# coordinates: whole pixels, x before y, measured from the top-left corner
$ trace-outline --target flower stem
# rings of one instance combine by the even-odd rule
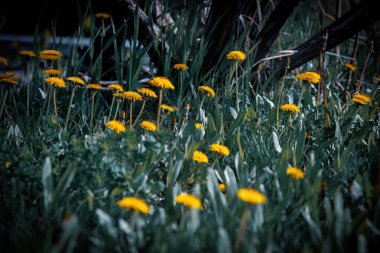
[[[57,94],[56,90],[58,89],[54,88],[53,100],[54,108],[54,112],[57,117],[57,102],[56,99],[57,101],[56,96],[56,92]]]
[[[278,100],[277,104],[276,113],[276,128],[279,129],[280,125],[280,106],[283,90],[284,89],[285,77],[287,73],[288,67],[285,70],[285,71],[280,88]]]
[[[94,112],[94,106],[95,94],[97,93],[93,92],[91,96],[91,108],[90,121],[90,125],[91,133],[93,132],[93,128]]]
[[[199,112],[202,107],[204,102],[205,96],[203,96],[201,102],[196,116],[195,121],[197,121],[199,117]]]
[[[250,211],[247,205],[244,209],[240,222],[239,228],[238,231],[236,238],[235,245],[235,252],[239,252],[240,250],[240,245],[242,240],[243,234],[244,236],[245,227],[247,224],[250,218]]]
[[[110,108],[109,114],[107,119],[110,120],[113,106],[114,105],[115,97],[113,96]]]
[[[236,77],[235,84],[236,100],[236,110],[238,114],[239,112],[239,100],[238,85],[238,64],[239,63],[235,62],[235,73]]]
[[[74,86],[70,97],[68,109],[65,121],[64,130],[67,130],[68,122],[69,122],[69,118],[71,111],[71,107],[73,100],[75,91],[75,87]]]
[[[2,115],[2,114],[5,107],[7,97],[8,93],[8,91],[6,88],[5,91],[2,102],[0,110],[0,120]]]
[[[132,120],[133,118],[132,117],[133,107],[133,103],[131,100],[130,105],[130,127],[133,128]]]
[[[140,118],[141,116],[146,103],[146,99],[144,99],[143,102],[142,106],[137,117],[136,117],[135,121],[132,126],[133,127],[134,127]]]
[[[27,81],[27,116],[30,116],[29,112],[30,96],[30,85],[29,78],[30,72],[29,74],[30,65],[28,61],[27,63],[27,78],[28,76]]]
[[[114,119],[113,117],[114,121],[116,119],[119,108],[120,103],[120,99],[118,99],[117,102],[116,111],[115,109]]]
[[[159,131],[160,127],[160,114],[161,110],[160,106],[161,108],[162,98],[162,89],[160,89],[159,94],[158,110],[157,111],[157,131]]]

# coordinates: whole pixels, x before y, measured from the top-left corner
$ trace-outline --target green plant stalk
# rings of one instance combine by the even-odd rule
[[[68,109],[66,116],[64,128],[64,130],[68,130],[67,129],[68,124],[71,111],[71,106],[73,101],[75,90],[75,86],[74,86],[70,97]]]
[[[27,116],[30,116],[29,112],[30,98],[30,87],[29,78],[30,70],[29,72],[30,66],[29,61],[27,61],[27,78],[28,76],[27,81]]]
[[[6,88],[5,91],[2,102],[0,110],[0,120],[2,115],[2,114],[5,107],[6,100],[8,95],[8,91]]]
[[[159,131],[160,127],[160,117],[161,107],[160,109],[162,102],[162,93],[163,93],[162,89],[160,89],[159,94],[159,99],[157,113],[157,131]]]
[[[239,100],[238,85],[238,64],[239,63],[235,62],[235,76],[236,74],[235,79],[236,79],[235,84],[236,101],[236,110],[238,114],[240,110],[239,107]]]
[[[94,91],[93,90],[91,97],[91,108],[90,121],[90,125],[91,133],[93,132],[93,128],[94,112],[94,104],[95,96],[96,92]]]
[[[179,93],[178,97],[177,106],[180,107],[180,104],[182,100],[183,86],[182,88],[183,84],[183,71],[180,71],[179,76],[180,74],[180,82]]]
[[[284,89],[285,77],[287,73],[287,68],[286,68],[282,81],[280,88],[278,102],[277,100],[276,117],[276,126],[277,130],[279,129],[280,125],[280,106],[283,90]]]
[[[130,104],[130,127],[133,128],[132,120],[133,118],[132,119],[133,105],[133,101],[131,101]]]
[[[292,127],[292,115],[293,114],[289,113],[289,126]]]
[[[113,106],[114,105],[115,97],[113,96],[110,108],[109,114],[107,119],[110,120]]]
[[[52,89],[50,85],[49,85],[47,89],[46,98],[45,103],[46,101],[46,114],[48,114],[50,109],[50,105],[51,93],[51,89]],[[45,105],[44,106],[45,108]]]
[[[143,102],[142,106],[139,112],[137,117],[136,117],[135,121],[132,126],[133,127],[134,127],[140,118],[144,109],[146,103],[146,99],[144,99]]]
[[[235,244],[234,249],[235,247],[235,252],[239,252],[240,250],[240,246],[241,242],[245,229],[245,227],[248,222],[250,218],[250,210],[247,205],[244,209],[240,222],[239,228],[238,231],[236,238]]]
[[[118,99],[117,102],[117,104],[114,116],[113,120],[115,120],[116,119],[119,108],[120,103],[120,99]]]
[[[202,107],[204,102],[205,96],[203,96],[203,97],[200,104],[198,111],[196,116],[195,121],[197,121],[199,117],[199,112]]]
[[[54,110],[55,115],[57,116],[57,102],[56,99],[57,101],[56,97],[56,93],[57,89],[55,88],[54,88],[53,98]]]

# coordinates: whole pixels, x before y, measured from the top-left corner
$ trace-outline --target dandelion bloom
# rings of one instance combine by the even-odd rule
[[[193,195],[193,194],[182,193],[178,195],[177,195],[175,200],[177,204],[178,203],[182,204],[185,206],[189,208],[200,209],[201,207],[201,203],[200,199]]]
[[[5,162],[5,167],[8,169],[12,167],[12,162],[8,161]]]
[[[218,185],[218,189],[223,192],[226,190],[226,185],[223,183],[219,183]]]
[[[12,77],[15,75],[15,72],[8,72],[0,74],[0,79],[2,79]]]
[[[134,210],[135,211],[146,214],[149,214],[150,209],[148,203],[147,205],[146,201],[135,197],[125,197],[123,198],[117,202],[118,205],[123,208],[126,209]]]
[[[53,86],[57,88],[66,88],[66,84],[64,80],[62,78],[54,77],[49,77],[44,79],[47,84],[48,82],[48,84]]]
[[[281,106],[280,109],[284,111],[287,111],[291,113],[296,113],[300,112],[300,108],[297,105],[293,104],[285,104]]]
[[[165,89],[169,89],[174,90],[175,88],[174,86],[168,78],[163,76],[159,76],[152,78],[148,83],[153,86],[158,88]]]
[[[182,71],[186,71],[190,68],[186,65],[188,64],[180,63],[176,63],[178,64],[174,64],[173,69]]]
[[[8,60],[4,57],[0,56],[0,65],[4,65],[7,66],[8,64]]]
[[[96,13],[95,16],[97,18],[107,19],[111,17],[111,15],[107,13],[103,13],[99,12],[100,13]]]
[[[352,72],[356,71],[356,67],[352,64],[351,63],[347,63],[346,62],[345,67],[351,71],[354,71]]]
[[[208,163],[208,159],[207,155],[200,151],[196,150],[195,150],[193,154],[193,157],[192,158],[194,162],[201,163]]]
[[[199,86],[198,89],[200,91],[205,95],[208,97],[214,98],[213,97],[215,96],[215,92],[211,87],[203,85],[204,86]]]
[[[252,204],[263,204],[267,203],[267,199],[265,195],[253,189],[249,188],[239,188],[237,192],[237,197],[242,201]]]
[[[223,156],[221,155],[228,156],[230,154],[230,150],[226,146],[215,143],[210,146],[210,151],[217,153],[218,155]]]
[[[358,93],[356,94],[355,94],[351,100],[352,101],[360,104],[364,104],[363,105],[371,103],[372,99],[367,95],[362,93]]]
[[[294,179],[299,180],[299,179],[303,179],[305,175],[304,171],[301,170],[297,168],[293,167],[289,167],[288,169],[287,167],[286,174],[288,175]]]
[[[39,57],[46,60],[58,60],[62,57],[62,53],[56,50],[42,50],[41,52],[40,50]]]
[[[17,84],[20,79],[19,77],[7,77],[6,78],[2,78],[1,77],[0,82],[2,82],[10,84]]]
[[[155,98],[153,99],[157,98],[157,96],[155,92],[156,91],[151,90],[153,89],[145,88],[141,88],[136,91],[143,95],[147,98]]]
[[[299,80],[308,81],[315,84],[320,82],[321,77],[320,74],[319,74],[315,72],[306,72],[295,75],[297,76],[294,77]]]
[[[227,55],[227,57],[226,55],[227,60],[232,60],[237,62],[238,61],[244,61],[246,58],[246,54],[241,51],[230,51]]]
[[[142,96],[138,93],[133,91],[124,91],[126,92],[122,92],[121,95],[123,98],[128,99],[128,100],[133,102],[140,101],[142,100]]]
[[[84,80],[79,77],[71,76],[73,77],[67,77],[66,80],[73,82],[75,84],[85,85],[85,84]]]
[[[109,87],[108,88],[112,90],[113,91],[123,91],[123,87],[119,84],[111,84],[107,86]]]
[[[195,123],[195,127],[196,129],[200,128],[205,131],[205,126],[203,124],[199,123]]]
[[[123,123],[123,122],[116,120],[112,120],[106,123],[107,127],[113,131],[114,131],[119,134],[120,133],[124,133],[126,132],[126,128]]]
[[[46,69],[42,71],[43,74],[50,75],[61,75],[62,73],[62,71],[57,69]]]
[[[102,90],[104,88],[99,84],[89,84],[85,87],[87,87],[87,89],[96,90],[94,91],[98,90]]]
[[[175,111],[174,107],[164,104],[161,104],[160,108],[169,113],[174,112]]]
[[[140,127],[147,131],[149,131],[153,132],[157,131],[157,127],[155,123],[151,121],[144,120],[144,122],[143,120],[140,124]]]
[[[19,54],[25,56],[32,57],[36,57],[36,54],[31,50],[23,50],[19,51]]]

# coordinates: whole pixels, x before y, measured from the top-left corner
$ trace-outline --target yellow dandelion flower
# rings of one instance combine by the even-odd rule
[[[355,94],[351,100],[352,101],[360,104],[364,104],[363,105],[371,103],[372,99],[367,95],[362,93],[358,93],[356,94]]]
[[[267,199],[265,195],[253,189],[249,188],[239,188],[237,192],[237,197],[242,201],[252,204],[263,204],[267,203]]]
[[[352,64],[350,63],[346,63],[345,66],[346,68],[353,72],[356,71],[356,67]]]
[[[299,107],[297,105],[293,104],[285,104],[281,106],[280,109],[284,111],[287,111],[291,113],[297,113],[301,111]]]
[[[2,78],[1,77],[0,82],[2,82],[10,84],[17,84],[20,79],[19,77],[7,77],[6,78]]]
[[[226,56],[227,60],[240,61],[244,61],[246,58],[246,54],[241,51],[230,51]]]
[[[205,95],[208,97],[214,98],[213,97],[215,96],[215,92],[211,87],[203,85],[204,86],[199,86],[198,89],[200,91]]]
[[[112,90],[113,91],[118,91],[122,92],[123,91],[123,87],[119,84],[111,84],[107,86],[109,87],[108,88]]]
[[[36,54],[31,50],[23,50],[19,51],[19,54],[25,56],[32,57],[36,57]]]
[[[41,52],[40,50],[39,56],[41,59],[50,60],[58,60],[62,57],[62,53],[56,50],[42,50]]]
[[[215,143],[210,146],[210,151],[211,151],[218,154],[218,155],[223,156],[221,155],[228,156],[230,154],[230,150],[226,146],[219,144]]]
[[[64,80],[62,78],[54,77],[49,77],[44,79],[47,84],[48,82],[48,84],[53,86],[57,88],[66,88],[66,84]]]
[[[148,131],[154,132],[157,131],[157,126],[154,122],[145,120],[140,123],[140,127],[145,130]]]
[[[102,85],[98,84],[89,84],[85,87],[88,89],[94,90],[94,91],[98,90],[102,90],[103,89]]]
[[[46,69],[42,71],[43,74],[50,75],[61,75],[62,73],[62,71],[57,69]]]
[[[186,71],[190,68],[186,65],[188,64],[180,63],[176,63],[178,64],[174,64],[173,69],[182,71]]]
[[[298,74],[295,77],[296,79],[304,81],[307,81],[315,84],[320,82],[321,77],[320,74],[319,74],[315,72],[306,72]]]
[[[200,128],[205,131],[205,126],[201,123],[195,123],[195,127],[196,129]]]
[[[111,17],[111,15],[107,13],[103,13],[99,12],[100,13],[96,13],[95,16],[97,18],[107,19]]]
[[[226,185],[223,183],[219,183],[218,186],[219,190],[223,192],[226,190]]]
[[[202,204],[201,203],[200,199],[193,195],[193,194],[182,193],[178,195],[177,195],[175,200],[176,202],[177,203],[182,204],[187,207],[189,208],[200,209]]]
[[[303,179],[305,175],[304,171],[301,170],[297,168],[293,167],[289,167],[288,169],[287,167],[286,174],[288,175],[294,179],[299,180],[299,179]]]
[[[5,72],[7,73],[0,74],[0,79],[2,79],[12,77],[15,75],[15,72]]]
[[[163,76],[159,76],[152,78],[148,83],[153,86],[158,88],[165,89],[169,89],[174,90],[175,88],[174,86],[168,78]]]
[[[135,101],[140,101],[142,100],[142,96],[138,93],[133,91],[124,91],[126,92],[122,92],[121,95],[124,98],[129,100],[130,101],[137,102]]]
[[[145,214],[149,214],[150,209],[148,203],[147,205],[146,201],[135,197],[125,197],[123,198],[117,202],[118,205],[123,208],[139,212]]]
[[[84,80],[79,77],[71,76],[73,77],[67,77],[66,80],[73,82],[75,84],[85,85],[85,84]]]
[[[12,162],[8,161],[5,162],[5,167],[8,169],[12,167],[13,163],[12,165]]]
[[[155,98],[153,99],[157,98],[157,96],[155,92],[155,91],[152,90],[148,88],[141,88],[136,91],[140,93],[143,95],[147,98]]]
[[[126,132],[126,128],[124,124],[123,123],[123,122],[116,120],[112,120],[108,122],[107,122],[106,126],[113,131],[114,131],[119,134],[120,133],[124,133]]]
[[[8,60],[4,57],[0,56],[0,65],[4,65],[7,66],[8,64]]]
[[[171,106],[165,104],[161,104],[160,108],[169,113],[176,111],[175,110],[175,108]]]
[[[196,150],[195,150],[193,154],[193,157],[192,158],[194,162],[199,163],[208,163],[208,159],[207,155],[200,151]]]

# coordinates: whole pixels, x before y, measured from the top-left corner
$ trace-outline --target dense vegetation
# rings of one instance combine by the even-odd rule
[[[0,57],[0,163],[0,246],[5,252],[299,252],[372,252],[380,244],[380,166],[379,159],[380,117],[379,108],[380,102],[378,66],[365,33],[359,35],[356,58],[348,57],[356,45],[350,40],[340,45],[339,54],[327,54],[279,77],[275,75],[276,59],[267,61],[254,72],[256,47],[246,41],[244,36],[236,37],[225,48],[225,52],[210,71],[204,72],[201,65],[208,50],[208,35],[204,33],[202,22],[204,5],[196,11],[185,9],[178,10],[174,24],[159,27],[159,35],[150,47],[166,44],[161,55],[162,73],[157,72],[147,53],[149,48],[137,43],[137,32],[129,38],[127,23],[116,27],[108,13],[85,13],[75,36],[76,42],[67,47],[53,36],[53,44],[47,46],[37,39],[32,50],[23,50],[8,58]],[[317,29],[312,21],[319,16],[301,6],[291,17],[272,50],[272,54],[306,38]],[[104,69],[103,51],[113,49],[112,68]],[[22,61],[22,70],[17,73],[7,72],[7,66],[17,60]],[[88,47],[79,47],[79,41],[85,35],[91,39]],[[115,40],[120,35],[129,47],[119,47]],[[135,18],[133,30],[140,28]],[[115,79],[103,80],[112,74]]]

